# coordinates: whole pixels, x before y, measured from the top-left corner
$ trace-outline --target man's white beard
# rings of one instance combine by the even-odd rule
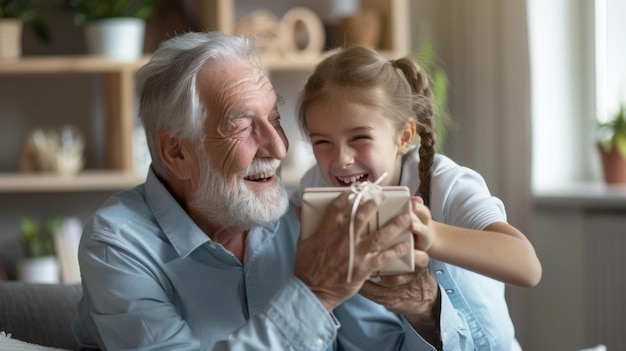
[[[288,205],[288,194],[279,176],[275,175],[276,185],[272,188],[259,193],[253,191],[246,186],[243,176],[238,178],[235,184],[229,183],[228,179],[218,171],[212,165],[208,155],[204,154],[201,161],[203,163],[200,184],[197,191],[193,196],[191,205],[198,211],[202,213],[209,222],[223,227],[247,230],[255,226],[269,223],[278,219],[286,212]],[[264,173],[275,170],[281,162],[276,159],[259,159],[255,158],[249,167],[241,173],[245,176]]]

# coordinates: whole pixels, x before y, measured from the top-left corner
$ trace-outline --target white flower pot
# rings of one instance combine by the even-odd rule
[[[42,257],[38,257],[19,260],[17,271],[17,276],[18,280],[28,283],[40,283],[55,284],[60,282],[59,265],[56,256],[46,256]]]
[[[90,22],[85,25],[85,32],[87,43],[88,54],[99,55],[115,60],[123,60],[127,61],[139,59],[143,53],[143,48],[146,24],[144,20],[136,18],[114,18]]]

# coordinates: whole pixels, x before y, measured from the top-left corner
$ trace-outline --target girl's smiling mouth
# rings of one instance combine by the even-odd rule
[[[341,183],[346,185],[350,185],[353,183],[358,182],[362,182],[367,181],[368,177],[368,174],[359,174],[361,175],[356,175],[341,177],[337,176],[336,179]]]

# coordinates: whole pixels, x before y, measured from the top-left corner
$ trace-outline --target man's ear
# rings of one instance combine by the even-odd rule
[[[177,138],[173,137],[165,131],[160,131],[157,137],[157,147],[159,154],[159,156],[164,166],[176,177],[182,180],[189,179],[192,170],[190,168],[194,161],[192,156],[188,151],[189,144],[184,142]]]
[[[399,138],[399,153],[404,154],[409,151],[410,148],[413,143],[415,137],[417,133],[415,121],[409,119],[404,125],[400,133]]]

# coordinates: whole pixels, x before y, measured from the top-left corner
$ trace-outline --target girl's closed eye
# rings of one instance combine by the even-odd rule
[[[372,137],[368,135],[357,135],[352,137],[353,140],[372,140]]]
[[[329,144],[329,141],[324,139],[314,139],[316,140],[311,140],[312,145],[315,146],[320,145]]]

